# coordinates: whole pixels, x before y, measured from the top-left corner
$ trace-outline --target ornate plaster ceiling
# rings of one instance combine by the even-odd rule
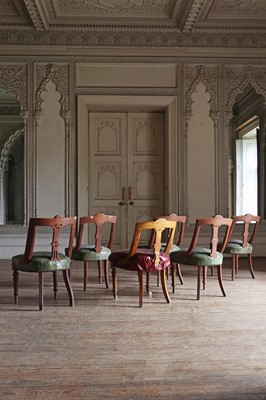
[[[236,47],[242,35],[249,35],[252,44],[261,43],[261,35],[266,35],[266,0],[0,0],[0,43],[24,43],[31,44],[34,40],[34,44],[43,43],[43,35],[49,36],[49,44],[59,44],[64,35],[64,44],[78,44],[93,45],[93,38],[77,38],[77,33],[84,34],[90,32],[97,33],[97,45],[134,45],[132,34],[136,34],[135,45],[141,45],[141,38],[137,37],[140,33],[144,34],[145,45],[176,46],[176,42],[181,40],[184,45],[184,37],[193,35],[194,46],[205,36],[211,43],[213,35],[218,36],[222,46],[228,42],[226,35],[235,35]],[[125,34],[130,35],[130,40],[125,38]],[[147,33],[154,34],[147,39]],[[122,31],[124,39],[120,39]],[[156,33],[161,35],[156,37]]]

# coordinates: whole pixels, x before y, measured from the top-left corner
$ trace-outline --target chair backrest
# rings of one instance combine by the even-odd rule
[[[117,220],[117,216],[111,215],[106,215],[102,213],[99,213],[93,216],[86,216],[80,217],[79,224],[79,228],[77,240],[75,248],[75,251],[79,251],[82,244],[85,226],[89,224],[94,224],[95,228],[95,233],[94,237],[95,239],[94,246],[94,250],[98,253],[102,250],[102,228],[103,224],[110,223],[110,232],[107,247],[111,249],[114,240]]]
[[[176,228],[175,232],[179,232],[176,243],[175,244],[180,247],[180,246],[183,241],[186,223],[187,221],[187,217],[185,216],[181,216],[174,213],[171,213],[173,214],[163,216],[159,216],[155,217],[155,221],[156,220],[160,218],[163,218],[170,221],[175,221],[176,223]],[[148,247],[150,248],[153,246],[154,242],[154,237],[155,231],[153,231],[150,237]],[[167,232],[168,236],[170,233],[171,232]]]
[[[248,214],[237,216],[233,216],[233,221],[231,229],[230,238],[233,234],[235,235],[237,231],[236,227],[240,225],[241,227],[241,232],[238,232],[238,236],[242,242],[243,249],[247,247],[247,245],[252,243],[254,239],[259,226],[260,220],[261,222],[261,217],[259,216],[253,215],[248,213]]]
[[[32,257],[34,250],[36,234],[37,227],[47,227],[51,228],[52,232],[51,253],[51,260],[55,261],[59,260],[58,254],[59,246],[59,239],[62,229],[67,226],[70,226],[69,236],[68,251],[68,256],[71,258],[74,241],[76,230],[77,217],[62,217],[57,215],[53,218],[30,218],[25,249],[23,261],[22,263],[26,263],[30,261]]]
[[[198,244],[203,228],[209,227],[210,236],[209,240],[211,252],[211,257],[216,257],[217,253],[217,246],[219,241],[219,252],[223,253],[225,247],[228,241],[230,235],[230,231],[232,223],[232,218],[225,218],[221,215],[217,215],[210,218],[201,218],[196,220],[194,231],[190,245],[186,255],[190,255]],[[223,231],[219,229],[222,227],[226,227]],[[204,229],[205,235],[207,231]]]
[[[187,216],[183,215],[178,215],[174,213],[172,213],[172,214],[164,216],[156,217],[156,219],[160,218],[164,218],[170,221],[176,221],[176,235],[178,231],[179,233],[177,236],[177,240],[175,243],[179,248],[183,241],[185,231],[185,227],[187,222]]]
[[[145,231],[150,230],[154,238],[154,243],[150,251],[153,251],[154,255],[154,259],[153,261],[155,266],[159,265],[160,258],[160,254],[162,251],[166,254],[168,254],[172,246],[175,233],[176,225],[176,221],[170,221],[163,218],[160,218],[154,221],[149,221],[136,223],[135,228],[134,234],[128,258],[131,258],[137,251],[140,242],[141,234]],[[169,229],[169,234],[163,250],[161,249],[162,245],[162,233],[165,229]]]

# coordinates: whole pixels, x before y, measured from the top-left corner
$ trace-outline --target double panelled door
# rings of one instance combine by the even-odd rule
[[[164,114],[160,113],[89,113],[89,183],[88,187],[89,193],[89,211],[91,215],[100,212],[118,216],[116,238],[113,248],[127,248],[131,243],[136,222],[151,220],[156,216],[164,214],[165,181],[164,142]]]

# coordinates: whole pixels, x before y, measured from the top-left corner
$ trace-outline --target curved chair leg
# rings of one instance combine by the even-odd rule
[[[13,273],[13,280],[14,290],[15,304],[18,304],[18,288],[19,272],[16,270],[14,270]]]
[[[88,261],[84,261],[84,291],[86,291],[88,278]]]
[[[43,273],[41,272],[38,273],[39,277],[39,310],[41,311],[43,308]]]
[[[141,308],[143,304],[143,275],[142,271],[138,271],[139,287],[139,307]]]
[[[63,276],[66,288],[68,293],[69,299],[69,304],[70,306],[74,306],[74,298],[73,291],[71,286],[69,277],[68,270],[63,270]]]
[[[98,278],[99,284],[102,284],[102,261],[98,261]]]
[[[104,260],[104,273],[106,288],[109,288],[109,282],[108,269],[108,265],[109,261],[108,260]]]
[[[113,266],[112,269],[112,277],[113,289],[113,293],[114,299],[117,299],[117,275],[116,270]]]
[[[178,262],[176,265],[176,273],[179,279],[181,285],[183,285],[184,281],[183,283],[183,279],[181,271],[180,265]]]
[[[171,302],[168,291],[166,283],[166,274],[165,270],[161,270],[160,272],[161,278],[161,282],[162,288],[165,298],[168,304],[169,303]]]
[[[222,265],[218,265],[220,266],[217,266],[217,275],[220,288],[224,297],[226,297],[226,293],[224,289],[222,277]]]
[[[57,271],[53,271],[53,287],[54,295],[54,299],[56,299],[58,288],[57,275]]]
[[[152,296],[152,292],[150,288],[150,272],[146,272],[146,291],[148,296]]]
[[[252,278],[255,279],[254,270],[253,271],[252,260],[252,253],[248,254],[248,260],[249,268]]]

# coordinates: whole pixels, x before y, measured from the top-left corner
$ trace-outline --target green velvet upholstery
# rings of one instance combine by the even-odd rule
[[[61,270],[65,270],[70,268],[71,259],[65,255],[60,252],[58,256],[60,260],[58,261],[51,261],[51,252],[35,252],[32,257],[30,261],[24,264],[21,263],[24,257],[24,254],[17,255],[12,258],[12,269],[14,270],[28,272],[49,272]]]
[[[253,247],[251,244],[247,243],[247,247],[245,248],[242,246],[243,242],[242,240],[234,239],[230,239],[225,248],[224,253],[231,254],[240,254],[238,255],[244,254],[248,254],[252,253],[253,249]]]
[[[95,250],[95,246],[93,245],[82,245],[79,250],[79,251],[76,252],[74,247],[72,255],[72,259],[78,261],[95,261],[108,260],[110,253],[111,255],[111,251],[109,248],[105,247],[101,247],[101,251],[97,253]],[[67,248],[66,251],[67,253]]]
[[[171,255],[171,260],[175,263],[179,263],[185,265],[202,266],[206,265],[211,267],[212,266],[221,265],[223,261],[223,256],[221,253],[217,252],[216,257],[212,257],[210,256],[211,252],[211,250],[207,248],[195,247],[194,250],[191,255],[184,257],[186,254],[188,249],[181,249],[177,251],[170,253]]]

